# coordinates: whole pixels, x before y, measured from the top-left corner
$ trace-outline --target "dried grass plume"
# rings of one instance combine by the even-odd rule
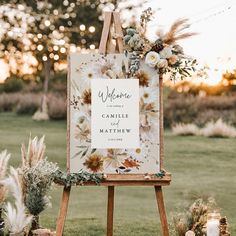
[[[45,152],[46,146],[44,142],[45,136],[42,136],[39,140],[37,136],[32,140],[30,136],[28,146],[27,152],[24,144],[22,144],[21,150],[22,162],[22,166],[25,167],[31,167],[35,165],[41,160],[45,159]]]
[[[180,123],[178,124],[177,124],[173,126],[172,127],[172,131],[174,135],[187,136],[195,135],[199,135],[200,131],[198,127],[194,124],[184,124]]]
[[[4,179],[6,174],[8,163],[10,158],[10,154],[8,154],[6,150],[5,150],[0,153],[0,181]],[[0,184],[0,204],[5,200],[7,193],[7,188],[3,185]]]
[[[188,32],[182,32],[186,29],[189,28],[190,24],[188,23],[188,19],[179,19],[175,21],[170,28],[169,31],[164,34],[163,35],[161,31],[156,32],[158,33],[156,34],[162,39],[164,43],[169,45],[174,43],[179,40],[188,38],[193,36],[197,34],[198,33]]]
[[[201,130],[202,135],[206,137],[217,137],[232,138],[236,137],[236,129],[233,127],[223,122],[222,119],[219,119],[215,122],[211,122],[207,123],[205,127]]]
[[[27,226],[31,223],[32,217],[27,215],[25,206],[23,202],[23,201],[22,181],[19,174],[17,170],[12,167],[10,167],[10,175],[5,179],[1,181],[1,185],[2,184],[8,188],[8,189],[12,194],[14,198],[15,202],[14,207],[11,203],[7,203],[6,208],[6,217],[7,227],[11,233],[21,233],[25,228]]]

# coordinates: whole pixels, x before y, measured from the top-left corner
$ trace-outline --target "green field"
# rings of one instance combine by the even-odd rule
[[[236,139],[229,139],[194,137],[179,137],[173,136],[170,132],[166,132],[165,137],[165,167],[168,171],[172,172],[173,178],[172,184],[165,188],[165,198],[169,222],[171,222],[173,213],[183,210],[185,206],[194,201],[194,198],[198,196],[214,196],[221,210],[222,215],[226,215],[231,225],[231,235],[236,235],[236,154]],[[20,144],[27,141],[29,134],[33,136],[46,134],[47,154],[49,160],[57,162],[61,168],[65,169],[66,159],[66,125],[64,121],[36,122],[32,121],[30,117],[19,116],[9,113],[0,113],[0,150],[5,149],[12,153],[10,165],[17,166],[20,162]],[[117,187],[115,198],[115,208],[114,231],[114,236],[148,236],[161,235],[158,216],[156,209],[156,204],[154,196],[154,190],[150,187]],[[76,236],[96,236],[105,235],[106,223],[106,205],[107,189],[104,187],[81,187],[73,188],[69,206],[69,210],[65,230],[65,235]],[[45,227],[54,228],[57,216],[61,194],[61,188],[55,186],[52,191],[52,208],[50,208],[41,215],[41,224]]]

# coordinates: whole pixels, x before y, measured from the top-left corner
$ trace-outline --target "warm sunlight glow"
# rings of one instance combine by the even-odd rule
[[[1,70],[0,79],[0,83],[3,83],[5,79],[9,76],[9,71],[8,66],[7,64],[2,61],[4,60],[0,60],[0,72]]]
[[[205,82],[206,83],[211,86],[213,86],[219,84],[222,79],[222,74],[223,72],[216,69],[212,70],[211,70],[208,72],[209,78],[206,79]]]

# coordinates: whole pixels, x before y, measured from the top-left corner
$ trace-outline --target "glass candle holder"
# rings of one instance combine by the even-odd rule
[[[220,222],[219,222],[221,217],[220,214],[221,213],[214,212],[213,213],[209,213],[207,217],[207,236],[220,236]]]

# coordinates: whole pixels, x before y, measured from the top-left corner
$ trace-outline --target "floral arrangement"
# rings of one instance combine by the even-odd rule
[[[25,204],[30,214],[34,216],[32,224],[31,230],[39,228],[39,219],[38,215],[50,204],[50,200],[47,194],[50,189],[54,179],[55,174],[58,169],[58,165],[48,161],[45,156],[45,152],[46,146],[44,142],[44,136],[39,139],[36,137],[33,139],[30,138],[29,141],[27,151],[25,146],[23,143],[21,148],[22,160],[22,165],[21,169],[23,178],[24,194],[25,194],[24,199]]]
[[[6,177],[7,165],[10,155],[4,150],[0,155],[0,191],[1,203],[6,200],[6,193],[11,192],[15,201],[14,205],[10,203],[7,203],[5,208],[6,214],[6,225],[11,235],[41,235],[43,231],[33,231],[39,228],[39,214],[50,204],[50,200],[48,193],[54,181],[59,170],[57,164],[48,161],[45,155],[46,146],[44,142],[44,136],[38,140],[38,136],[32,139],[30,136],[27,149],[23,143],[21,148],[22,160],[22,166],[17,169],[17,170],[12,167],[10,169],[9,177]],[[30,229],[26,228],[31,224]],[[49,235],[54,235],[52,231]]]
[[[58,169],[57,165],[51,162],[49,162],[45,159],[38,162],[35,166],[31,167],[27,167],[23,169],[23,182],[25,186],[25,203],[30,213],[35,216],[39,215],[46,207],[46,206],[50,205],[50,200],[47,194],[51,187],[52,183],[54,179],[54,175],[55,173]]]
[[[196,34],[194,33],[184,32],[185,29],[189,28],[188,19],[180,19],[173,23],[168,32],[164,33],[160,31],[157,32],[157,39],[153,42],[147,39],[145,34],[146,32],[147,23],[151,20],[153,14],[151,8],[149,8],[143,12],[140,19],[140,24],[136,27],[126,29],[126,34],[124,38],[124,42],[127,51],[131,54],[130,57],[131,62],[130,65],[130,74],[132,75],[136,73],[139,69],[139,64],[140,60],[144,60],[147,65],[156,70],[158,74],[163,75],[168,75],[169,78],[174,80],[178,78],[182,79],[190,76],[192,72],[195,72],[196,60],[189,57],[185,55],[182,47],[176,43],[178,41],[192,36]]]
[[[184,213],[176,214],[174,217],[174,231],[177,236],[183,236],[187,235],[186,232],[188,232],[188,235],[203,236],[207,235],[206,234],[206,229],[207,217],[208,213],[209,213],[216,209],[216,204],[214,199],[213,198],[209,198],[205,200],[201,198],[195,201]]]

